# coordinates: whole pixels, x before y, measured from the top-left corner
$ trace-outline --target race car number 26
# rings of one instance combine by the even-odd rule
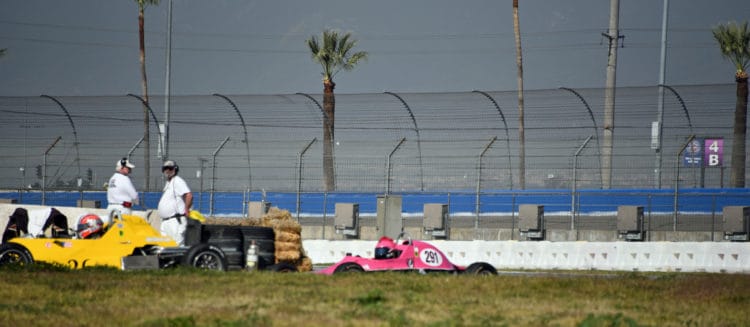
[[[439,253],[432,249],[423,249],[420,253],[420,257],[421,261],[427,265],[432,266],[440,266],[442,263],[442,258],[439,254]]]

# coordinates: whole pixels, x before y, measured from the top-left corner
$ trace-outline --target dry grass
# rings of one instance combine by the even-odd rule
[[[9,326],[37,325],[42,326],[96,326],[103,325],[132,326],[515,326],[739,326],[748,324],[747,308],[750,303],[750,276],[718,274],[653,274],[577,275],[564,277],[508,275],[486,277],[387,273],[322,276],[308,273],[288,274],[232,272],[214,273],[182,269],[144,272],[123,272],[105,269],[70,271],[45,267],[28,270],[0,270],[0,323]]]

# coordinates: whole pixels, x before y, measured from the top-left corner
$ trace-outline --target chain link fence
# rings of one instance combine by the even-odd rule
[[[159,191],[163,184],[159,167],[165,156],[178,162],[181,174],[196,192],[318,192],[323,190],[322,146],[322,94],[240,95],[215,95],[171,96],[168,126],[169,136],[164,138],[164,97],[151,95],[149,108],[135,95],[78,97],[56,96],[0,97],[0,152],[0,189],[100,191],[120,158],[129,157],[137,166],[131,177],[140,191]],[[336,190],[343,192],[477,192],[526,189],[602,189],[601,147],[604,89],[561,89],[525,91],[525,185],[520,185],[518,108],[516,91],[496,92],[336,94],[334,151]],[[685,167],[681,150],[690,135],[724,139],[724,159],[731,156],[735,84],[671,86],[665,96],[661,152],[652,149],[652,123],[657,121],[658,87],[617,88],[612,177],[611,189],[720,188],[728,184],[729,160],[714,168]],[[149,119],[149,145],[144,142],[144,110]],[[148,181],[144,169],[146,159],[151,166]],[[146,145],[150,150],[150,158],[144,158]]]

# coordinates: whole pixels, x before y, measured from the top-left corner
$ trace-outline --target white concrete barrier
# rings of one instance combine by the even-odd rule
[[[428,241],[436,246],[455,264],[465,266],[478,261],[487,262],[500,269],[589,270],[636,271],[750,273],[750,243],[710,242],[557,242],[542,241],[536,242],[512,241]],[[372,258],[376,241],[347,240],[343,241],[313,240],[304,240],[303,245],[308,255],[315,264],[331,264],[340,260],[347,252]]]

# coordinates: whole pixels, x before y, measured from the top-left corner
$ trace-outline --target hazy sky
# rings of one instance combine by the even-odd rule
[[[516,90],[517,86],[511,1],[400,0],[358,1],[346,0],[262,1],[218,0],[173,0],[171,94],[255,94],[322,93],[321,67],[311,59],[304,40],[329,28],[351,33],[359,42],[356,49],[368,51],[370,58],[351,71],[334,76],[338,93],[420,92]],[[134,0],[3,0],[0,12],[0,47],[8,50],[0,60],[0,96],[77,95],[121,95],[141,92],[138,46],[137,6]],[[610,0],[521,0],[520,16],[526,89],[604,87],[607,58],[607,40],[601,35],[608,29]],[[719,23],[750,20],[750,1],[746,0],[670,0],[666,83],[671,85],[733,83],[734,67],[720,55],[710,30]],[[620,0],[620,33],[626,37],[618,53],[618,86],[641,86],[658,84],[663,0]],[[162,0],[160,5],[146,8],[147,68],[150,94],[165,93],[165,54],[168,0]]]

